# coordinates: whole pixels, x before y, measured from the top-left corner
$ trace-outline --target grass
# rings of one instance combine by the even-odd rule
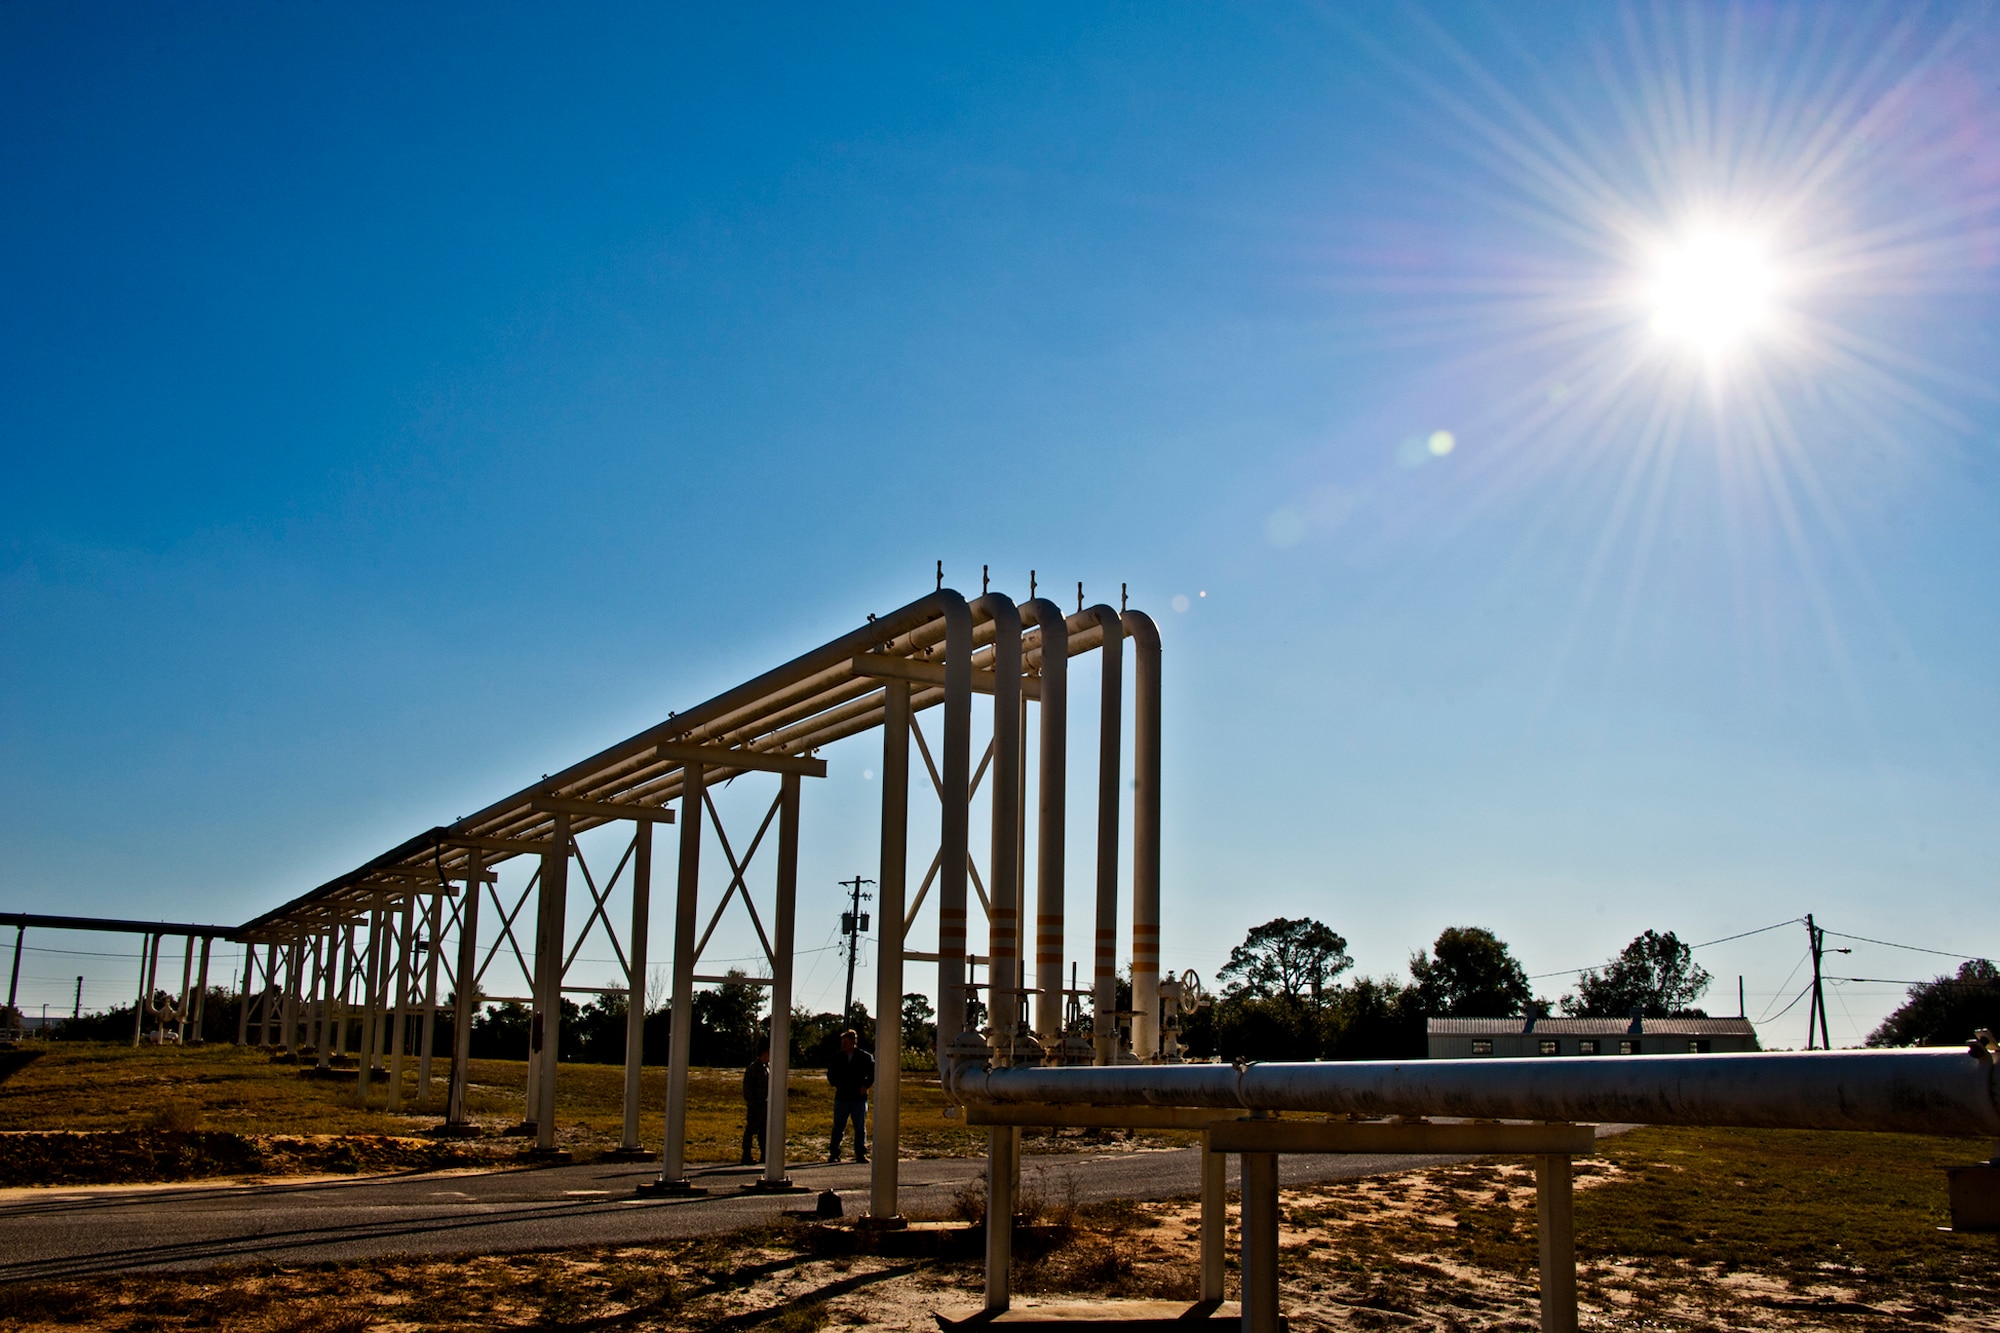
[[[1648,1128],[1606,1142],[1602,1157],[1580,1160],[1577,1223],[1584,1328],[1699,1333],[2000,1327],[2000,1294],[1991,1283],[1995,1238],[1943,1233],[1943,1168],[1981,1155],[1979,1143],[1911,1137]],[[147,1274],[0,1287],[0,1326],[36,1331],[81,1327],[143,1333],[222,1327],[256,1333],[362,1333],[366,1330],[669,1329],[703,1333],[815,1333],[824,1328],[931,1328],[930,1311],[977,1299],[978,1263],[915,1264],[866,1255],[826,1256],[805,1229],[780,1227],[650,1246],[307,1265],[253,1265],[198,1274]],[[1526,1162],[1488,1161],[1285,1191],[1282,1301],[1295,1329],[1532,1329],[1535,1325],[1534,1188]],[[1081,1206],[1069,1199],[1030,1203],[1054,1241],[1016,1259],[1015,1290],[1035,1300],[1193,1297],[1196,1211],[1189,1201],[1115,1201]]]
[[[388,1112],[386,1089],[377,1084],[366,1107],[357,1101],[353,1079],[326,1079],[252,1049],[223,1045],[185,1048],[51,1042],[39,1059],[19,1067],[0,1086],[0,1130],[149,1130],[168,1133],[220,1131],[244,1135],[415,1135],[438,1124],[443,1111],[445,1064],[437,1061],[431,1101],[418,1100],[413,1059],[404,1074],[405,1110]],[[557,1124],[562,1146],[584,1154],[617,1146],[622,1130],[624,1077],[621,1066],[565,1064],[557,1080]],[[740,1150],[743,1114],[737,1069],[691,1070],[687,1149],[691,1161],[735,1160]],[[945,1099],[934,1076],[905,1072],[902,1083],[903,1150],[924,1156],[963,1155],[983,1150],[984,1136],[944,1117]],[[467,1113],[483,1128],[498,1135],[522,1121],[526,1068],[523,1061],[474,1060],[469,1063]],[[788,1154],[795,1160],[823,1154],[832,1115],[831,1089],[817,1073],[795,1071],[790,1079]],[[642,1070],[641,1145],[656,1153],[661,1145],[666,1087],[665,1069]]]

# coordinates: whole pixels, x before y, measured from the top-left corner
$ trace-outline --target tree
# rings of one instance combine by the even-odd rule
[[[927,1055],[933,1050],[936,1040],[935,1012],[927,997],[921,993],[907,993],[902,997],[901,1018],[901,1047],[906,1053],[921,1052]]]
[[[1411,957],[1410,972],[1429,1017],[1507,1017],[1523,1013],[1534,1000],[1523,968],[1493,932],[1479,927],[1451,927],[1440,932],[1428,957],[1422,949]]]
[[[759,1018],[764,999],[762,989],[751,984],[742,969],[732,968],[725,973],[726,979],[712,990],[696,991],[691,998],[692,1018],[690,1057],[691,1064],[724,1067],[742,1067],[752,1059],[763,1034]]]
[[[1691,1007],[1710,984],[1710,975],[1693,961],[1690,947],[1679,941],[1673,932],[1662,934],[1648,929],[1601,968],[1587,969],[1579,976],[1577,996],[1565,996],[1561,1004],[1566,1014],[1579,1017],[1627,1017],[1636,1011],[1647,1017],[1706,1016]]]
[[[1980,1028],[2000,1031],[2000,969],[1984,958],[1962,962],[1955,975],[1910,986],[1906,999],[1867,1039],[1868,1046],[1940,1046],[1967,1043]]]
[[[1320,1014],[1318,1057],[1335,1060],[1390,1060],[1424,1058],[1428,1051],[1423,1000],[1416,987],[1407,987],[1392,978],[1378,979],[1362,976],[1337,989]]]
[[[1309,998],[1317,1009],[1329,984],[1353,964],[1346,951],[1347,941],[1323,923],[1310,918],[1291,919],[1280,917],[1251,929],[1218,972],[1218,978],[1227,982],[1226,993],[1283,1000],[1297,1006]]]

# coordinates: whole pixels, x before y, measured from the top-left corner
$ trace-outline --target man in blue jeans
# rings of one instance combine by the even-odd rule
[[[858,1048],[858,1033],[848,1029],[840,1035],[840,1049],[828,1067],[827,1076],[834,1093],[833,1127],[828,1161],[839,1161],[844,1128],[851,1119],[854,1132],[856,1162],[867,1162],[866,1121],[868,1096],[875,1079],[875,1065],[871,1054]]]

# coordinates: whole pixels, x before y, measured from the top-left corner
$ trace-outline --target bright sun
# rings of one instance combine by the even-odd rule
[[[1769,325],[1774,274],[1761,247],[1749,237],[1722,231],[1703,231],[1663,250],[1656,261],[1649,293],[1654,331],[1712,360],[1728,354]]]

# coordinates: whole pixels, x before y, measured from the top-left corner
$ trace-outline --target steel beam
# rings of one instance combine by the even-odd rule
[[[876,1033],[877,1080],[874,1111],[875,1151],[871,1163],[870,1215],[884,1221],[899,1217],[900,1077],[902,1058],[901,1014],[905,958],[911,686],[905,681],[890,681],[885,688],[881,773],[881,819],[876,914],[878,923]]]
[[[684,1168],[687,1083],[690,1051],[701,840],[704,822],[705,768],[699,761],[688,763],[684,772],[676,896],[668,1083],[660,1187],[676,1190],[689,1190]]]
[[[481,894],[477,880],[481,869],[479,852],[475,848],[467,871],[468,891],[462,900],[458,930],[457,964],[454,971],[452,1064],[448,1090],[446,1123],[454,1127],[469,1124],[466,1108],[466,1091],[472,1018],[477,1007],[476,982],[478,951],[478,919]]]
[[[801,781],[799,773],[781,775],[778,857],[776,872],[770,1030],[771,1054],[764,1139],[765,1159],[763,1178],[766,1187],[788,1187],[787,1160],[790,1021],[795,965],[795,927]],[[878,1115],[877,1154],[881,1152]],[[883,1025],[878,1018],[878,1038]]]
[[[530,803],[530,809],[540,813],[564,813],[577,817],[607,820],[629,819],[649,823],[655,822],[672,823],[676,817],[672,808],[606,801],[583,800],[557,797],[536,797]]]
[[[531,1056],[537,1076],[532,1112],[537,1128],[536,1152],[555,1153],[555,1076],[559,1053],[562,981],[566,954],[566,905],[569,856],[569,814],[559,811],[552,814],[553,834],[544,851],[538,896],[536,1015],[531,1036]]]
[[[709,768],[726,768],[741,771],[756,771],[816,777],[825,777],[826,761],[806,756],[768,753],[730,747],[663,742],[654,747],[654,753],[661,760],[688,765],[699,764]]]

